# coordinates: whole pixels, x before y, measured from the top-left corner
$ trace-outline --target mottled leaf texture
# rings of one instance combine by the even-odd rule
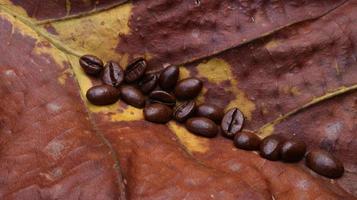
[[[41,20],[46,20],[66,18],[72,17],[87,13],[96,12],[111,8],[127,1],[125,0],[54,0],[50,1],[44,0],[37,0],[35,1],[31,0],[10,0],[11,4],[22,7],[28,16]],[[5,0],[4,3],[8,3]]]
[[[136,1],[114,0],[36,0],[0,0],[0,199],[53,200],[98,199],[102,200],[127,199],[180,199],[192,200],[203,199],[234,200],[238,199],[321,200],[357,199],[357,0],[220,0],[154,0]],[[196,103],[208,102],[229,109],[237,106],[246,116],[244,131],[253,131],[263,137],[273,134],[281,134],[288,138],[303,139],[308,145],[308,149],[325,149],[339,158],[345,164],[345,173],[340,179],[332,180],[318,175],[304,166],[304,162],[290,164],[262,159],[257,153],[240,150],[234,147],[231,140],[221,137],[207,139],[191,134],[180,124],[173,122],[163,125],[157,125],[143,120],[142,110],[126,105],[122,101],[110,106],[98,107],[90,104],[85,98],[85,91],[101,81],[85,75],[78,63],[79,55],[94,54],[106,61],[113,60],[124,66],[134,57],[143,56],[149,60],[149,70],[154,71],[169,63],[180,65],[180,79],[192,76],[198,77],[204,81],[204,88]]]

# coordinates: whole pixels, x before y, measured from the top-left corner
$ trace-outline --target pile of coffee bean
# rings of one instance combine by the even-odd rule
[[[194,134],[205,137],[211,138],[216,136],[220,133],[227,138],[233,139],[234,145],[238,148],[251,151],[259,151],[260,156],[271,161],[297,162],[305,157],[305,165],[320,175],[330,178],[338,178],[342,176],[344,172],[343,164],[335,157],[326,151],[320,150],[313,150],[306,154],[306,144],[302,141],[287,139],[279,135],[272,135],[262,139],[254,133],[246,131],[241,131],[244,123],[244,117],[241,111],[237,108],[232,108],[225,113],[223,109],[217,106],[210,104],[206,104],[196,105],[195,99],[199,94],[203,88],[203,84],[201,80],[196,78],[187,78],[179,81],[179,67],[172,65],[166,66],[162,71],[155,73],[146,73],[147,65],[146,59],[138,58],[129,63],[125,70],[116,62],[110,61],[105,64],[98,58],[92,55],[85,55],[81,57],[79,62],[85,73],[91,76],[98,77],[100,76],[103,84],[95,86],[89,89],[86,94],[87,99],[94,105],[106,105],[113,104],[120,99],[129,105],[139,108],[143,108],[143,113],[145,120],[155,123],[166,123],[173,119],[180,123],[184,123],[186,128]]]

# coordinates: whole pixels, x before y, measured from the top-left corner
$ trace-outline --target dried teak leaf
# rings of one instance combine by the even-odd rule
[[[123,0],[99,1],[79,1],[65,0],[48,2],[24,0],[0,0],[0,199],[226,199],[357,199],[357,145],[355,140],[357,132],[357,4],[356,0],[316,1],[242,1],[216,0],[186,1],[152,0],[127,2]],[[85,74],[78,62],[79,57],[86,54],[96,55],[105,61],[114,60],[124,67],[135,57],[143,57],[149,61],[149,71],[159,70],[168,63],[180,65],[180,79],[196,77],[204,81],[204,87],[196,103],[209,103],[227,109],[237,107],[245,115],[244,131],[256,132],[262,137],[274,134],[281,134],[288,138],[297,138],[306,142],[309,150],[319,148],[325,149],[340,159],[345,165],[345,174],[339,179],[333,180],[322,177],[304,166],[304,161],[294,164],[269,161],[260,157],[256,152],[240,150],[234,147],[231,140],[221,137],[210,139],[196,136],[186,130],[182,124],[172,121],[163,126],[144,121],[142,110],[127,105],[121,101],[113,105],[100,107],[90,104],[85,98],[86,90],[102,82]]]

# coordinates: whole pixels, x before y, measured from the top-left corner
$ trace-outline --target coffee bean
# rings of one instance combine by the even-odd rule
[[[115,103],[119,98],[119,94],[120,94],[119,90],[111,86],[107,85],[98,85],[100,86],[95,86],[89,89],[86,94],[87,99],[93,104],[96,105],[107,105]]]
[[[144,74],[146,70],[147,66],[147,63],[145,59],[141,58],[138,58],[134,60],[134,61],[129,64],[125,70],[125,81],[129,83],[139,80]]]
[[[299,161],[304,157],[306,150],[306,145],[303,141],[295,140],[288,140],[283,143],[281,147],[281,159],[286,162],[295,162]]]
[[[189,118],[186,122],[185,124],[187,129],[191,132],[197,135],[204,136],[202,137],[207,137],[211,138],[216,136],[218,133],[218,126],[211,120],[207,118],[199,117],[195,117],[193,118]]]
[[[242,133],[237,133],[234,138],[234,145],[238,148],[246,150],[259,150],[261,142],[261,138],[254,133],[248,132],[240,132]]]
[[[173,116],[175,120],[179,122],[183,122],[185,121],[194,114],[196,106],[196,103],[193,101],[188,101],[179,105],[174,108]]]
[[[133,86],[127,85],[125,85],[120,87],[120,95],[122,100],[128,104],[135,107],[139,108],[143,108],[145,104],[145,97],[139,89]]]
[[[217,123],[220,123],[224,115],[224,113],[223,109],[217,106],[210,104],[203,104],[199,106],[198,105],[197,112],[197,116],[205,117],[210,119]]]
[[[155,103],[153,104],[146,105],[143,112],[144,112],[144,118],[148,121],[155,123],[166,123],[171,120],[173,111],[172,110],[171,108],[167,106],[162,104]]]
[[[313,150],[307,154],[305,161],[307,166],[315,172],[323,176],[334,179],[342,176],[344,172],[344,167],[342,163],[335,157],[331,154],[326,151],[322,150]]]
[[[179,76],[179,69],[177,66],[171,65],[170,65],[161,72],[159,80],[159,84],[162,89],[168,91],[174,88],[178,80]]]
[[[275,135],[271,135],[263,139],[260,145],[260,154],[262,157],[272,161],[279,160],[280,158],[281,147],[283,142],[284,142],[284,138],[280,137],[282,136]]]
[[[145,94],[147,94],[154,90],[157,84],[158,80],[158,75],[156,74],[146,74],[138,84],[140,88],[141,91]]]
[[[80,65],[83,69],[85,73],[89,75],[96,76],[100,74],[103,68],[103,63],[98,57],[91,55],[85,55],[79,58],[81,59],[79,61]]]
[[[175,106],[176,102],[176,100],[174,96],[169,93],[165,91],[159,90],[158,90],[151,92],[149,95],[149,103],[159,103],[164,104],[171,107],[171,106]]]
[[[119,87],[119,85],[123,82],[124,78],[124,70],[120,67],[118,63],[111,61],[109,61],[105,66],[104,70],[102,74],[102,82],[105,84],[110,85],[114,87]]]
[[[184,79],[178,82],[175,88],[175,95],[177,99],[183,100],[187,100],[195,98],[200,92],[202,89],[203,85],[202,81],[196,78],[186,78],[188,79]]]
[[[237,108],[233,108],[226,112],[226,113],[223,118],[221,123],[221,127],[225,136],[229,138],[233,138],[235,134],[241,130],[243,126],[244,120],[244,118],[242,112]]]

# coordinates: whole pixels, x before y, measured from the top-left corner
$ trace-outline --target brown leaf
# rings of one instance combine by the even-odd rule
[[[3,0],[0,4],[0,122],[0,199],[282,199],[356,199],[356,146],[355,142],[357,109],[356,26],[357,1],[164,1],[136,1],[119,6],[124,1],[98,1],[97,7],[94,2],[59,1],[36,5],[29,1],[14,1]],[[245,131],[256,131],[262,136],[278,134],[305,140],[310,148],[325,148],[345,162],[346,174],[336,181],[321,177],[304,166],[303,162],[296,164],[269,161],[261,158],[256,153],[236,149],[230,140],[220,137],[213,139],[202,138],[191,134],[179,124],[172,122],[165,125],[156,125],[143,120],[142,111],[120,102],[112,106],[100,107],[92,105],[83,97],[87,89],[100,81],[85,76],[78,63],[78,56],[87,53],[92,53],[106,60],[113,59],[125,65],[132,56],[143,55],[151,61],[151,70],[160,68],[164,62],[182,63],[193,62],[181,67],[181,79],[188,76],[197,76],[205,81],[204,89],[197,102],[208,102],[229,108],[236,106],[246,115]],[[68,13],[68,2],[72,7]]]
[[[247,43],[253,40],[295,23],[313,19],[324,15],[344,3],[344,1],[301,1],[297,0],[287,1],[262,1],[258,0],[246,1],[232,1],[228,0],[218,1],[208,1],[192,0],[184,1],[154,0],[143,3],[140,1],[134,2],[133,16],[130,21],[132,31],[129,35],[122,37],[117,49],[120,53],[139,54],[150,54],[153,58],[152,62],[154,66],[159,67],[161,63],[169,62],[176,64],[181,64],[211,55],[242,44]]]
[[[27,16],[40,20],[44,20],[51,21],[56,20],[78,16],[85,14],[92,13],[108,9],[121,4],[128,0],[88,0],[84,1],[72,0],[66,0],[46,1],[40,0],[36,1],[28,0],[10,0],[9,4],[12,4],[18,6],[24,10],[25,10]],[[3,3],[7,3],[6,1]],[[21,9],[15,8],[19,10]]]
[[[115,199],[125,192],[122,186],[121,174],[115,166],[114,153],[97,133],[88,116],[87,111],[81,100],[77,85],[69,69],[69,64],[66,60],[66,56],[46,41],[40,38],[31,30],[8,15],[0,14],[0,37],[1,45],[0,52],[1,56],[0,63],[0,92],[2,97],[0,103],[1,112],[0,117],[1,124],[0,185],[0,199]],[[44,49],[48,52],[38,52]],[[67,78],[63,79],[64,74]]]

